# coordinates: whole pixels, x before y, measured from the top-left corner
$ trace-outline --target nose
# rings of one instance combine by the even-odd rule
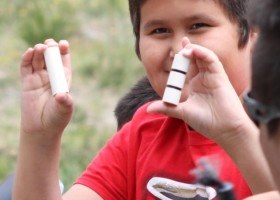
[[[174,58],[175,54],[176,54],[181,50],[188,44],[190,43],[190,40],[184,35],[180,35],[176,37],[174,37],[174,39],[172,41],[170,52],[170,57],[173,58]]]

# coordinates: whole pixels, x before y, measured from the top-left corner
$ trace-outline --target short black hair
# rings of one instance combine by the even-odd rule
[[[224,9],[228,14],[230,19],[237,22],[239,26],[239,41],[238,45],[240,49],[243,47],[247,44],[249,36],[250,30],[249,24],[247,19],[248,15],[247,13],[249,2],[251,0],[214,0],[212,1],[217,1]],[[140,25],[141,17],[140,13],[142,5],[144,4],[146,0],[129,0],[129,7],[131,22],[132,22],[133,30],[135,37],[135,48],[137,56],[140,58],[139,42],[140,40]]]
[[[118,130],[122,128],[123,125],[131,120],[136,110],[144,104],[151,101],[161,99],[154,90],[146,76],[144,76],[127,92],[118,102],[114,110],[117,121]]]
[[[259,35],[256,44],[252,60],[252,93],[253,97],[265,105],[276,109],[280,111],[280,1],[278,0],[256,0],[255,5],[256,5],[250,12],[250,21],[251,25],[256,27],[259,31]],[[268,128],[270,135],[274,135],[278,126],[280,120],[276,119],[268,123]]]

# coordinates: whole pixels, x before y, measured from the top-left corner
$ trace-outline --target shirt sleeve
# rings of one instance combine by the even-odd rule
[[[128,150],[128,137],[130,129],[130,124],[128,123],[117,133],[107,143],[101,150],[98,154],[88,166],[87,168],[77,180],[74,184],[81,184],[85,186],[90,188],[99,194],[102,198],[107,199],[126,199],[127,193],[127,172]]]

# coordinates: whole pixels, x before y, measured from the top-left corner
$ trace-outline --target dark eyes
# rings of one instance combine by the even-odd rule
[[[152,33],[155,34],[170,33],[169,29],[165,28],[158,28],[154,30],[153,29]]]
[[[189,31],[193,31],[198,30],[202,28],[209,27],[209,25],[205,23],[194,23],[196,24],[192,24],[189,28]],[[150,33],[155,34],[165,34],[173,32],[171,30],[171,29],[163,27],[158,28],[155,29]]]
[[[195,23],[197,24],[193,24],[191,27],[191,30],[194,30],[206,27],[210,26],[209,25],[204,23]]]

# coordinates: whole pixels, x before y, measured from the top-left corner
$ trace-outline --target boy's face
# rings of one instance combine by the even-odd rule
[[[182,37],[187,36],[192,43],[200,45],[210,49],[215,52],[221,61],[236,91],[240,95],[249,85],[250,75],[251,45],[251,41],[242,49],[238,48],[239,34],[238,24],[229,20],[228,15],[216,1],[210,0],[146,0],[141,9],[140,38],[139,44],[142,63],[143,63],[149,79],[153,87],[161,97],[164,91],[175,52],[177,54],[182,48]],[[182,96],[182,100],[186,99],[189,92],[185,89]]]

